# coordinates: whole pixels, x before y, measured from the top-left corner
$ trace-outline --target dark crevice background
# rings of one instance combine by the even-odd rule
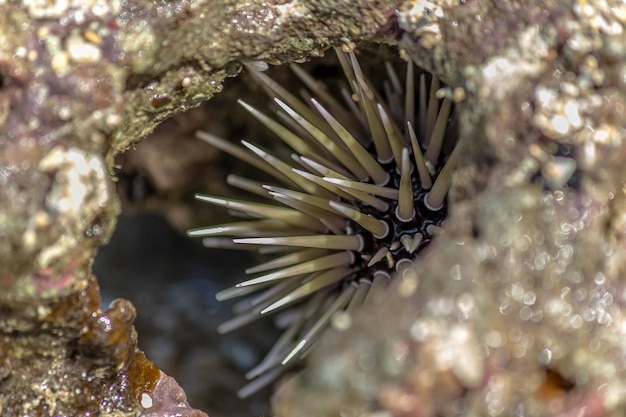
[[[183,236],[173,228],[163,216],[151,212],[132,215],[122,214],[110,242],[99,251],[93,269],[100,282],[103,310],[114,298],[124,298],[132,301],[137,310],[136,328],[139,335],[139,348],[166,373],[174,377],[186,391],[191,405],[208,413],[210,417],[229,416],[255,416],[268,415],[270,390],[265,390],[246,400],[237,399],[235,392],[245,383],[243,373],[257,363],[276,337],[271,323],[258,323],[225,336],[217,335],[216,327],[230,316],[230,304],[215,301],[216,292],[242,279],[244,266],[251,264],[252,258],[247,252],[207,249]]]

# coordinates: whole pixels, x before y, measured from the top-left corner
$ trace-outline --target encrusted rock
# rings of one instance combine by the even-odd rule
[[[442,92],[456,100],[461,134],[469,145],[453,181],[451,217],[428,255],[385,297],[315,355],[307,375],[282,389],[275,407],[278,415],[559,415],[620,416],[626,412],[623,341],[626,222],[625,171],[626,8],[621,2],[598,0],[525,2],[521,0],[463,1],[314,1],[272,2],[185,0],[162,3],[135,1],[29,1],[6,3],[0,18],[0,339],[0,413],[8,415],[106,414],[127,415],[165,415],[174,402],[191,415],[178,388],[136,349],[133,306],[120,300],[101,313],[97,285],[88,270],[96,250],[109,237],[118,209],[110,178],[114,154],[149,134],[158,123],[219,93],[224,77],[237,75],[243,62],[257,61],[277,64],[319,55],[331,44],[350,49],[369,41],[395,43],[400,35],[402,53],[443,78],[452,89]]]
[[[146,415],[195,414],[185,406],[184,394],[138,351],[133,327],[134,309],[127,301],[116,301],[107,311],[101,312],[98,287],[89,270],[96,251],[109,237],[120,207],[113,191],[113,156],[149,134],[158,123],[174,114],[196,106],[220,90],[223,78],[238,74],[243,62],[257,60],[278,63],[318,55],[331,44],[357,42],[370,39],[393,40],[396,2],[380,2],[373,8],[369,2],[240,2],[204,0],[160,3],[145,0],[117,1],[34,1],[3,3],[0,24],[0,252],[0,415],[136,415],[141,410]]]
[[[308,371],[280,389],[275,403],[277,415],[455,416],[466,415],[620,416],[626,412],[626,357],[622,349],[626,316],[624,239],[624,218],[626,137],[624,87],[626,11],[623,5],[599,1],[573,2],[450,2],[444,0],[407,5],[398,12],[401,26],[406,31],[400,44],[415,61],[441,75],[454,88],[464,88],[464,98],[458,104],[461,139],[467,141],[467,150],[453,181],[449,219],[428,252],[409,275],[398,278],[396,287],[358,317],[350,330],[326,339],[324,347],[313,354]],[[368,367],[361,360],[364,356],[374,358]]]

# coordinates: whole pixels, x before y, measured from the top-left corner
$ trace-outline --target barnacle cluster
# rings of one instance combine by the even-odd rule
[[[297,66],[291,68],[309,89],[299,99],[262,72],[249,67],[250,72],[272,99],[281,123],[243,101],[238,101],[247,111],[280,139],[282,149],[268,150],[244,140],[238,146],[206,132],[198,132],[197,136],[211,145],[261,170],[272,179],[266,183],[229,174],[227,183],[263,198],[268,202],[247,201],[202,194],[195,196],[198,200],[226,208],[245,218],[241,221],[189,230],[189,236],[202,238],[206,247],[233,247],[274,256],[271,260],[245,270],[254,277],[217,294],[219,300],[243,297],[234,307],[235,316],[218,327],[220,332],[228,332],[272,313],[277,313],[276,322],[285,331],[262,362],[245,375],[253,381],[238,393],[244,397],[254,392],[303,358],[331,323],[340,323],[337,317],[347,318],[364,304],[372,294],[387,286],[393,273],[402,273],[431,241],[445,219],[447,208],[446,197],[454,164],[460,149],[454,127],[450,128],[452,101],[441,94],[437,77],[427,74],[416,76],[414,64],[408,63],[404,85],[393,66],[387,63],[388,79],[383,82],[383,93],[378,92],[364,74],[355,55],[338,51],[337,55],[346,79],[339,98],[334,97],[327,86]],[[278,155],[291,155],[291,161]]]

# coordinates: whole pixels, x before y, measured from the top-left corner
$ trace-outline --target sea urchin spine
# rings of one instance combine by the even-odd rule
[[[447,193],[450,183],[450,171],[458,152],[455,135],[448,130],[452,102],[435,97],[440,83],[433,75],[429,94],[426,93],[425,76],[421,75],[416,112],[413,65],[409,62],[404,89],[391,65],[387,66],[390,80],[384,83],[384,101],[363,74],[354,54],[337,53],[349,86],[341,89],[346,106],[328,93],[326,86],[296,66],[291,67],[318,99],[304,93],[306,104],[261,72],[249,70],[278,106],[277,114],[283,125],[241,100],[241,105],[288,146],[293,161],[286,161],[252,143],[242,140],[243,148],[205,132],[197,132],[199,138],[270,175],[281,185],[260,183],[233,175],[227,178],[229,184],[268,199],[268,204],[197,194],[197,199],[232,210],[245,217],[244,221],[189,230],[189,236],[202,237],[205,247],[259,248],[262,253],[277,253],[278,257],[246,270],[255,277],[218,293],[217,298],[223,300],[250,295],[234,305],[235,316],[218,327],[220,332],[228,332],[268,314],[281,310],[276,322],[285,331],[263,361],[246,375],[251,381],[238,395],[245,397],[273,380],[307,353],[338,311],[356,311],[379,288],[386,286],[392,273],[404,271],[429,242],[445,218]],[[417,121],[418,133],[413,127]]]

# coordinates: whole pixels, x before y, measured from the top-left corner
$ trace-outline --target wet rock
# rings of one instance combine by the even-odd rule
[[[453,88],[463,88],[465,93],[458,104],[461,138],[467,150],[453,180],[449,219],[428,252],[413,270],[398,278],[395,287],[357,318],[352,329],[328,338],[323,348],[314,353],[307,373],[279,389],[275,403],[277,415],[334,415],[433,416],[478,415],[615,416],[624,414],[626,382],[624,349],[624,289],[623,224],[625,167],[624,80],[617,77],[626,67],[623,39],[626,23],[625,7],[601,2],[573,2],[544,1],[531,6],[517,2],[459,2],[437,1],[408,5],[399,12],[400,26],[406,30],[401,44],[418,63],[439,73]],[[374,358],[372,366],[363,366],[363,356]]]
[[[0,25],[0,225],[0,415],[135,415],[148,404],[144,396],[164,392],[153,397],[153,409],[164,415],[177,408],[171,405],[185,402],[179,391],[169,381],[159,385],[160,371],[137,350],[133,308],[128,302],[116,301],[107,311],[101,312],[98,287],[89,270],[96,252],[111,234],[119,208],[111,177],[114,155],[149,134],[157,124],[174,114],[196,106],[220,90],[224,78],[238,73],[244,61],[261,60],[278,63],[315,55],[332,43],[391,38],[390,32],[380,29],[394,20],[395,3],[381,3],[374,9],[366,2],[347,5],[340,3],[263,3],[251,2],[177,1],[164,4],[138,0],[105,2],[25,1],[3,5]]]
[[[591,416],[624,414],[623,293],[625,225],[624,166],[625,9],[619,2],[542,0],[531,5],[521,1],[309,2],[254,2],[176,1],[165,4],[137,0],[126,2],[15,2],[6,5],[0,18],[0,261],[0,413],[9,415],[102,414],[133,415],[150,409],[170,412],[172,404],[184,405],[183,395],[136,349],[132,306],[120,300],[101,313],[97,285],[88,270],[96,250],[110,235],[118,208],[109,176],[115,154],[148,135],[164,118],[193,107],[220,91],[224,77],[236,75],[245,61],[280,63],[316,56],[332,44],[349,49],[366,41],[395,42],[400,35],[403,53],[441,77],[454,89],[445,93],[457,99],[461,137],[468,139],[465,157],[453,180],[451,217],[429,255],[401,280],[392,292],[362,315],[343,337],[332,339],[314,356],[308,374],[280,390],[275,407],[279,415],[363,414],[377,412],[387,415],[577,415],[584,411]]]
[[[192,409],[187,402],[185,393],[179,386],[173,378],[162,373],[152,394],[145,392],[141,394],[141,410],[138,416],[145,417],[153,417],[173,415],[184,417],[206,417],[207,415],[200,411]]]

